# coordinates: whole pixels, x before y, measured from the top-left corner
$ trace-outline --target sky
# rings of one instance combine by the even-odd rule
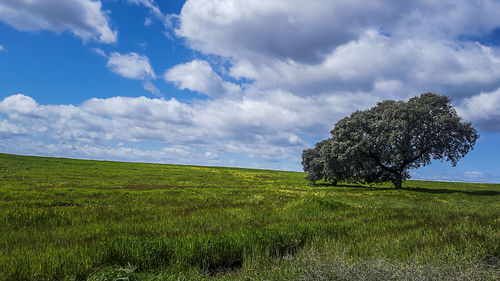
[[[500,182],[500,63],[500,0],[460,0],[424,1],[377,0],[369,1],[347,0],[189,0],[185,1],[129,0],[1,0],[0,5],[0,152],[33,155],[110,160],[259,168],[301,171],[301,151],[328,137],[336,121],[358,110],[367,109],[386,99],[404,100],[428,91],[449,96],[459,115],[478,130],[480,137],[474,149],[453,168],[449,162],[437,162],[411,172],[414,179],[484,182]]]

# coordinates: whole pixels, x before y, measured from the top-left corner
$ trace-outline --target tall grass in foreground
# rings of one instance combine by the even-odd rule
[[[329,280],[410,280],[414,279],[425,280],[499,280],[500,236],[500,185],[409,181],[404,190],[396,190],[383,185],[372,187],[349,185],[336,187],[307,184],[303,173],[227,168],[121,163],[17,156],[0,154],[0,280],[110,280],[125,278],[140,280],[197,279],[258,280],[264,279]]]

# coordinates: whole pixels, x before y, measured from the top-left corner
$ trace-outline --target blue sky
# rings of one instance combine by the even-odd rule
[[[434,1],[371,1],[361,5],[355,1],[299,0],[274,1],[212,0],[168,1],[140,0],[34,0],[5,0],[0,3],[0,151],[7,153],[130,161],[232,166],[294,170],[301,170],[300,155],[302,150],[327,137],[336,121],[358,109],[366,109],[385,99],[405,99],[429,91],[449,96],[460,115],[476,127],[481,136],[475,148],[456,167],[439,162],[412,172],[413,178],[487,182],[500,182],[500,109],[500,5],[499,1]]]

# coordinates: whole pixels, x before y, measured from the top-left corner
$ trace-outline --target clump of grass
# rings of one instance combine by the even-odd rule
[[[291,256],[286,256],[282,259],[271,263],[256,265],[250,263],[239,271],[215,276],[214,280],[299,280],[304,281],[311,280],[362,280],[366,281],[391,280],[400,281],[427,280],[444,281],[475,280],[479,281],[486,280],[500,280],[500,268],[497,261],[487,260],[475,257],[471,259],[453,251],[433,257],[431,262],[418,259],[411,259],[403,261],[376,256],[360,258],[354,258],[346,254],[345,250],[326,244],[318,244],[302,249],[298,254]]]
[[[87,279],[87,281],[129,281],[138,280],[134,275],[136,268],[129,266],[125,267],[108,267],[100,269],[90,275]]]
[[[293,269],[290,279],[297,280],[363,280],[367,281],[386,280],[404,281],[423,280],[457,280],[500,280],[500,270],[497,260],[494,265],[483,260],[466,258],[455,253],[451,256],[441,257],[435,257],[432,263],[427,263],[417,260],[398,261],[376,256],[363,259],[353,259],[341,254],[332,255],[323,253],[313,250],[308,250],[299,257],[293,259],[285,265]]]

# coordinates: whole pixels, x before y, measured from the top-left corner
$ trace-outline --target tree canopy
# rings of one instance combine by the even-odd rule
[[[431,93],[426,93],[416,97],[411,98],[407,102],[388,100],[379,103],[371,109],[355,112],[337,122],[331,132],[331,137],[318,143],[314,148],[304,150],[302,156],[304,169],[308,174],[307,178],[313,182],[323,179],[334,182],[339,181],[372,183],[389,181],[393,183],[396,188],[401,188],[402,182],[410,177],[409,170],[430,164],[432,160],[450,161],[453,166],[472,149],[479,136],[470,123],[462,121],[452,106],[451,101],[448,97]]]

